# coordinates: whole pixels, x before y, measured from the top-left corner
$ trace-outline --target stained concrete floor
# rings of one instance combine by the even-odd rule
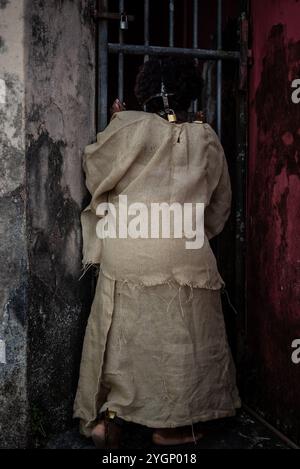
[[[196,449],[290,449],[287,445],[280,440],[266,427],[244,411],[240,411],[236,417],[216,422],[212,425],[208,425],[207,436],[196,445]],[[141,449],[154,452],[160,448],[156,447],[151,444],[151,433],[149,429],[136,425],[128,425],[124,439],[123,446],[124,450]],[[47,449],[95,449],[91,440],[81,437],[76,429],[70,431],[52,438],[47,445]],[[190,445],[183,445],[175,448],[178,450],[195,450],[195,444]],[[164,447],[164,452],[173,451],[175,447]]]

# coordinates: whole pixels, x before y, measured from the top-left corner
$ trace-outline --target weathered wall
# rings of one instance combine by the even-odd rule
[[[27,295],[28,265],[26,245],[26,229],[25,212],[26,208],[25,183],[25,168],[24,81],[24,63],[23,56],[24,44],[23,1],[8,2],[1,0],[0,5],[0,154],[1,159],[0,200],[0,231],[1,235],[0,250],[0,340],[2,340],[2,354],[0,354],[0,447],[21,447],[25,445],[28,419],[26,375],[27,367],[26,359],[27,335]],[[6,345],[6,364],[3,350]]]
[[[299,281],[300,263],[300,167],[299,163],[300,147],[300,104],[293,104],[291,84],[295,78],[300,78],[300,2],[296,0],[253,0],[252,5],[254,67],[251,72],[250,93],[250,143],[248,197],[248,327],[249,364],[246,369],[248,401],[285,433],[300,441],[300,366],[291,362],[291,342],[300,336],[300,285]]]
[[[0,401],[4,406],[0,410],[7,420],[1,419],[0,446],[24,446],[26,439],[31,445],[55,432],[62,430],[72,423],[72,407],[77,378],[84,328],[90,305],[88,278],[78,281],[81,274],[81,238],[79,214],[84,204],[83,200],[86,195],[81,165],[82,149],[95,138],[95,99],[95,26],[91,13],[94,2],[90,0],[57,0],[49,2],[42,0],[25,0],[22,18],[20,9],[24,5],[18,0],[8,2],[1,1],[1,23],[5,19],[11,39],[11,45],[4,35],[1,45],[3,68],[11,98],[1,110],[7,114],[3,118],[5,153],[1,156],[5,178],[1,186],[1,215],[5,243],[1,242],[1,259],[6,268],[1,271],[1,299],[3,303],[0,326],[11,342],[6,365],[0,365],[1,378]],[[16,436],[23,433],[15,426],[17,422],[22,427],[24,438]],[[30,418],[30,427],[25,424],[25,418]],[[26,412],[26,398],[29,404],[29,413]],[[16,52],[16,36],[19,47]],[[19,62],[14,59],[17,53]]]
[[[43,435],[59,431],[71,422],[71,414],[80,356],[82,336],[88,310],[85,281],[79,282],[81,263],[81,237],[79,216],[85,193],[81,161],[83,147],[95,138],[94,111],[95,72],[94,53],[95,42],[94,21],[90,15],[93,2],[86,0],[44,1],[27,1],[26,16],[26,41],[28,53],[26,57],[26,138],[27,190],[28,202],[27,213],[30,280],[28,332],[29,336],[29,362],[28,367],[29,397],[34,430]]]

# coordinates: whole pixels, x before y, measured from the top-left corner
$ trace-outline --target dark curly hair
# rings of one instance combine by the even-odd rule
[[[193,99],[201,99],[202,81],[200,72],[194,58],[182,56],[170,56],[162,58],[151,58],[146,62],[140,66],[136,79],[134,90],[137,100],[141,106],[151,96],[161,92],[161,78],[162,76],[167,92],[175,94],[168,98],[170,107],[175,111],[187,111]],[[147,104],[147,112],[158,112],[163,109],[163,104],[161,96],[150,100]]]

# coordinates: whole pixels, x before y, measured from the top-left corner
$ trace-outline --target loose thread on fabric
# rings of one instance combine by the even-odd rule
[[[195,446],[197,443],[197,442],[194,431],[194,427],[193,422],[191,422],[191,426],[192,434]]]
[[[194,430],[194,426],[191,413],[190,403],[188,403],[189,417],[191,421],[191,427],[192,435],[194,442],[195,446],[197,444],[197,440],[196,439]]]
[[[189,284],[190,290],[189,299],[188,297],[187,303],[191,301],[193,298],[193,288],[191,284]]]
[[[234,311],[235,315],[238,315],[238,312],[233,305],[230,299],[228,292],[226,288],[225,287],[222,291],[226,296],[228,303],[232,310]]]
[[[83,272],[79,278],[78,281],[80,281],[90,268],[90,267],[94,265],[93,263],[88,263],[90,264],[86,264],[83,268]]]
[[[169,402],[171,402],[171,398],[170,398],[166,384],[164,377],[162,379],[165,392],[166,397]]]
[[[169,311],[169,309],[172,303],[175,299],[177,296],[177,291],[176,294],[174,296],[169,302],[167,306],[167,314]]]
[[[181,300],[181,291],[182,285],[180,285],[179,290],[179,301],[180,307],[182,318],[184,318],[184,313]]]

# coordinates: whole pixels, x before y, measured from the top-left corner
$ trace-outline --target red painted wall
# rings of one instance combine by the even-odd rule
[[[300,365],[293,364],[291,358],[292,351],[291,344],[293,340],[300,337],[300,149],[300,104],[293,104],[291,82],[296,78],[300,78],[300,0],[253,0],[251,4],[252,28],[253,35],[252,44],[254,63],[250,73],[250,119],[248,183],[247,284],[247,323],[248,361],[246,371],[246,399],[270,421],[295,440],[300,441]]]

